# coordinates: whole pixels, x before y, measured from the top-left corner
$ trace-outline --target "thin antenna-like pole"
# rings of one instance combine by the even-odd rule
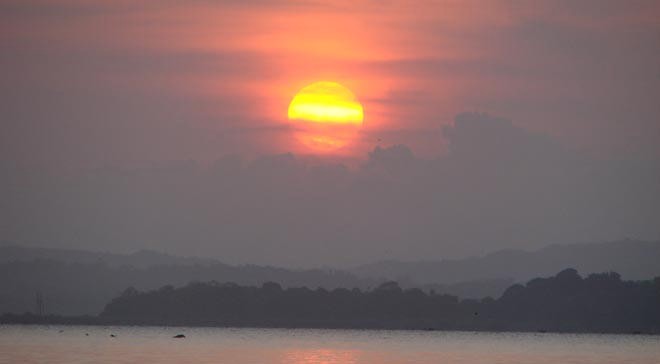
[[[39,316],[44,316],[45,312],[45,307],[43,297],[41,293],[42,292],[37,292],[36,295],[36,314]]]

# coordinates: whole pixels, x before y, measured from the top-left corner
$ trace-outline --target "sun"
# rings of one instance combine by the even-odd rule
[[[324,123],[357,124],[361,124],[363,120],[363,107],[356,99],[355,95],[347,88],[336,82],[323,81],[314,83],[305,87],[298,92],[289,105],[288,114],[289,119],[294,120],[301,120]]]
[[[364,119],[364,112],[362,104],[358,101],[353,92],[339,83],[327,81],[321,81],[309,85],[301,89],[293,98],[289,105],[288,112],[288,119],[296,123],[297,137],[301,142],[309,147],[318,151],[332,151],[346,146],[353,140]]]

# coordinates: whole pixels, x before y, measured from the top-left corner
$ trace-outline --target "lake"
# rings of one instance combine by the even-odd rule
[[[576,364],[587,363],[637,363],[660,363],[660,336],[532,333],[498,333],[466,332],[285,329],[192,328],[184,327],[111,327],[89,326],[34,326],[8,325],[0,327],[0,363],[177,363],[206,363],[255,364],[259,363],[316,364],[377,364],[412,363],[428,364],[449,363],[473,364],[546,363]],[[185,339],[175,339],[171,336],[181,333],[187,335]]]

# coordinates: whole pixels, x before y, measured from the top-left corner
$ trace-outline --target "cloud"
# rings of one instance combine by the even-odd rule
[[[655,219],[660,212],[660,174],[654,164],[637,161],[598,160],[571,150],[546,135],[529,132],[507,120],[483,114],[459,114],[452,125],[444,128],[449,153],[441,158],[420,159],[406,146],[375,147],[363,164],[355,168],[321,160],[306,160],[291,154],[267,155],[251,160],[229,155],[208,166],[190,162],[162,164],[149,168],[107,168],[71,174],[60,172],[61,177],[36,176],[24,171],[4,169],[0,230],[7,241],[56,246],[76,246],[91,249],[129,251],[147,247],[187,255],[215,256],[224,261],[301,266],[334,265],[344,266],[381,259],[426,259],[475,254],[507,247],[535,248],[549,243],[616,239],[628,236],[656,240],[660,235]]]

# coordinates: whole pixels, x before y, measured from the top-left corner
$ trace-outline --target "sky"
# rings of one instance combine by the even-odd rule
[[[628,237],[660,240],[660,18],[660,1],[354,1],[210,0],[165,1],[1,0],[0,5],[0,112],[0,240],[6,243],[128,252],[145,248],[185,255],[213,256],[230,263],[250,263],[295,266],[347,266],[383,259],[438,259],[479,254],[505,248],[536,248],[547,244],[610,240]],[[364,108],[364,121],[353,143],[332,152],[315,150],[296,139],[297,125],[286,118],[289,101],[306,85],[323,80],[341,83],[353,92]]]

